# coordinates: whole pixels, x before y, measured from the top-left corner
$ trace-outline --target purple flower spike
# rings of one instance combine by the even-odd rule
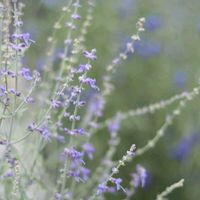
[[[144,187],[146,182],[147,177],[147,173],[145,168],[138,164],[136,167],[136,170],[138,174],[140,177],[141,182],[141,186]]]
[[[137,188],[137,186],[138,188],[140,184],[142,188],[143,187],[144,187],[146,183],[147,179],[147,173],[145,168],[139,164],[136,166],[136,173],[131,174],[132,178],[132,185]]]
[[[91,68],[91,65],[89,64],[83,64],[79,65],[79,70],[78,68],[77,73],[83,73],[87,71]]]
[[[69,176],[74,178],[76,182],[80,182],[81,178],[80,177],[80,171],[70,171],[66,174]]]
[[[99,184],[97,189],[97,193],[95,194],[100,195],[104,193],[108,190],[108,187],[104,184]]]
[[[86,181],[88,180],[90,174],[90,170],[84,167],[81,167],[80,170],[83,180]]]
[[[121,116],[119,112],[108,124],[108,129],[110,133],[114,133],[118,132],[118,131],[120,128],[121,120]]]
[[[85,143],[85,145],[84,143],[82,147],[84,151],[90,160],[94,159],[93,158],[93,154],[95,151],[95,149],[92,144],[88,143]]]
[[[28,33],[24,33],[22,34],[14,34],[11,36],[12,40],[18,39],[22,40],[23,43],[24,41],[25,46],[28,46],[29,44],[29,42],[34,42],[34,41],[30,39],[30,34]]]
[[[59,108],[61,105],[62,104],[61,101],[56,100],[52,99],[51,102],[51,106],[55,109]]]
[[[123,187],[121,185],[122,179],[120,178],[111,178],[110,181],[116,185],[116,189],[119,190]]]
[[[95,116],[100,117],[102,116],[102,114],[104,107],[105,101],[102,96],[98,95],[94,95],[94,97],[93,97],[89,106],[90,112],[94,114]]]
[[[81,83],[87,84],[92,88],[98,90],[99,90],[99,89],[96,84],[96,80],[94,79],[83,76],[80,76],[79,79]]]
[[[82,161],[83,153],[76,150],[72,148],[72,149],[65,148],[64,151],[64,155],[71,159],[80,163],[84,164],[84,163],[83,159]]]
[[[20,72],[23,77],[27,80],[32,80],[32,76],[30,74],[30,70],[27,68],[22,68]]]
[[[94,60],[93,61],[97,59],[96,53],[96,49],[92,49],[92,51],[90,52],[85,50],[83,53],[84,56],[90,60]]]
[[[62,200],[62,195],[60,193],[56,193],[55,196],[55,200]]]
[[[41,135],[43,139],[47,141],[48,140],[50,140],[51,134],[47,128],[47,127],[44,126],[40,128],[35,129],[41,134]]]
[[[26,33],[22,34],[22,36],[23,40],[26,45],[29,45],[30,38],[30,34],[29,33]]]

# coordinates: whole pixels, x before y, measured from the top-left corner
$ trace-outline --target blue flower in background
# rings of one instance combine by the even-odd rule
[[[173,81],[175,85],[176,86],[180,88],[183,88],[185,86],[187,79],[187,73],[185,71],[181,70],[177,70],[174,75],[173,80],[175,81]]]
[[[150,16],[146,18],[145,27],[146,30],[151,31],[155,31],[161,27],[162,23],[161,19],[159,15],[153,14],[155,15],[150,15]]]
[[[119,2],[121,3],[118,5],[117,4],[118,8],[118,13],[119,13],[121,17],[126,18],[130,16],[135,11],[137,7],[136,6],[136,1],[134,0],[124,0]]]
[[[146,41],[136,41],[134,47],[136,52],[140,57],[145,58],[153,57],[160,54],[161,50],[161,47],[159,43],[158,42]]]
[[[183,161],[187,159],[190,154],[192,150],[199,140],[199,136],[198,133],[195,132],[182,138],[176,146],[170,153],[172,157],[173,158],[177,160],[178,161]]]

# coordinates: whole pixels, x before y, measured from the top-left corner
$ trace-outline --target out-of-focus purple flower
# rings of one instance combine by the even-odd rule
[[[55,135],[55,139],[59,142],[64,143],[65,141],[65,137],[61,135],[57,135],[56,137]]]
[[[86,154],[91,161],[93,158],[93,154],[95,151],[95,149],[92,144],[88,143],[86,143],[82,145],[83,150]]]
[[[136,41],[134,47],[135,50],[138,55],[143,58],[149,58],[160,54],[161,48],[160,44],[155,42],[145,41]]]
[[[94,89],[99,90],[98,86],[96,84],[96,80],[88,77],[86,77],[83,75],[79,77],[80,82],[86,84],[88,84],[90,87]]]
[[[34,122],[29,125],[28,126],[28,130],[31,132],[33,132],[37,127],[36,123]]]
[[[121,115],[119,112],[108,124],[108,129],[110,133],[114,133],[118,132],[118,131],[120,127],[121,121],[122,117],[121,119]]]
[[[27,102],[25,103],[33,103],[34,102],[34,98],[32,97],[27,97],[25,101]]]
[[[78,73],[83,73],[87,71],[90,71],[88,70],[92,67],[91,66],[90,64],[80,64],[78,69],[77,72]]]
[[[24,43],[22,43],[18,44],[10,43],[10,47],[14,50],[18,52],[22,52],[24,48],[25,50],[26,46]]]
[[[195,132],[190,135],[188,135],[182,138],[175,148],[170,152],[171,156],[175,159],[179,161],[183,161],[187,159],[192,150],[199,140],[198,134]]]
[[[47,127],[46,126],[42,126],[42,127],[36,129],[41,135],[43,139],[47,141],[48,140],[50,140],[51,134]]]
[[[107,192],[108,188],[109,187],[104,184],[99,184],[97,188],[97,190],[96,194],[99,195],[103,194],[103,193]]]
[[[79,170],[75,171],[70,170],[70,171],[67,172],[67,175],[74,178],[76,182],[80,182],[81,178],[80,175],[80,171]]]
[[[141,187],[144,187],[146,183],[147,177],[147,172],[145,168],[139,164],[137,164],[136,168],[136,172],[131,174],[132,178],[132,185],[137,188],[138,187],[141,185]]]
[[[11,37],[12,40],[18,39],[22,41],[21,45],[22,44],[24,43],[26,48],[28,46],[30,42],[34,42],[34,41],[30,39],[30,34],[28,33],[24,33],[20,34],[13,34]]]
[[[1,87],[0,85],[0,89],[2,93],[5,93],[6,92],[6,88],[3,84]]]
[[[30,70],[29,69],[24,67],[24,68],[21,69],[20,74],[27,80],[32,80],[32,75],[31,77]]]
[[[62,195],[60,193],[56,193],[55,196],[55,200],[62,200]]]
[[[15,96],[20,97],[21,95],[21,93],[17,91],[16,92],[14,88],[12,88],[8,91],[11,91],[9,92],[15,95]]]
[[[72,39],[66,39],[64,42],[65,45],[70,45],[72,43]]]
[[[90,170],[84,167],[80,167],[80,171],[82,178],[85,182],[87,181],[91,172],[90,171]]]
[[[181,88],[185,86],[187,79],[187,75],[185,71],[181,70],[177,70],[174,75],[174,82],[177,87],[181,87]]]
[[[75,148],[68,149],[70,148],[66,148],[65,147],[64,152],[63,154],[67,157],[73,160],[73,161],[77,161],[76,162],[84,164],[84,162],[82,158],[83,156],[83,152],[80,152],[74,149]]]
[[[85,50],[83,53],[84,56],[90,60],[96,60],[97,58],[96,53],[96,49],[92,49],[92,51],[90,52]]]
[[[4,179],[5,178],[9,178],[14,176],[14,172],[11,170],[9,170],[7,171],[3,174]]]
[[[52,99],[51,102],[51,106],[55,109],[59,108],[62,104],[62,102],[57,100]]]
[[[111,178],[110,181],[115,184],[116,189],[117,191],[121,189],[122,188],[121,184],[122,180],[121,178]]]
[[[100,95],[94,95],[91,100],[89,106],[90,114],[91,112],[94,116],[101,117],[102,115],[102,114],[104,107],[105,102],[102,96]]]
[[[73,14],[71,15],[72,19],[78,20],[81,19],[81,16],[77,14]]]
[[[31,42],[30,38],[30,34],[28,33],[23,33],[25,34],[21,34],[21,36],[25,44],[28,45],[29,43],[30,40]]]
[[[160,28],[162,23],[161,20],[160,16],[158,15],[153,14],[146,18],[146,21],[144,26],[146,30],[151,31],[155,31],[159,28]]]
[[[64,132],[70,135],[85,135],[86,133],[84,129],[80,128],[75,129],[71,130],[70,130],[66,128],[64,128]]]

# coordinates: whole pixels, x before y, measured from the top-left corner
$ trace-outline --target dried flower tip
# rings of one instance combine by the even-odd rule
[[[60,29],[61,27],[60,23],[55,23],[54,28],[55,29]]]
[[[146,19],[143,17],[139,19],[140,22],[145,23]]]
[[[112,172],[115,174],[120,172],[119,171],[117,168],[112,168]]]
[[[135,41],[139,41],[140,40],[140,36],[138,35],[132,35],[131,39]]]

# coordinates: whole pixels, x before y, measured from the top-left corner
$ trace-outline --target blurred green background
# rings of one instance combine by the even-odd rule
[[[87,49],[96,48],[98,57],[93,72],[93,77],[97,78],[98,85],[102,86],[102,80],[101,78],[105,71],[105,67],[125,46],[131,35],[136,31],[135,24],[140,17],[146,17],[146,30],[142,37],[142,41],[135,46],[136,51],[134,55],[130,55],[127,61],[123,62],[113,76],[113,82],[116,88],[114,92],[108,101],[106,108],[105,117],[111,117],[118,110],[125,111],[155,102],[160,100],[169,98],[175,94],[186,90],[190,90],[197,85],[200,77],[200,70],[199,66],[200,60],[200,17],[199,13],[200,7],[200,1],[196,0],[175,0],[171,1],[157,0],[142,1],[136,0],[97,0],[94,15],[93,23],[89,30],[87,37]],[[170,199],[183,200],[200,200],[200,161],[199,157],[200,143],[200,129],[199,120],[200,118],[199,97],[189,103],[182,113],[168,130],[166,135],[158,144],[155,148],[144,155],[140,158],[136,159],[120,172],[124,177],[124,184],[126,185],[130,179],[129,174],[134,171],[136,163],[141,163],[148,171],[149,176],[148,183],[144,189],[138,189],[135,195],[132,199],[145,200],[155,199],[157,193],[161,192],[165,187],[182,178],[185,178],[185,186],[170,195]],[[26,5],[24,21],[24,30],[30,33],[36,44],[32,45],[27,56],[27,61],[32,68],[40,68],[44,62],[46,47],[46,41],[54,23],[60,15],[61,7],[67,3],[67,0],[23,0]],[[158,111],[154,114],[149,114],[141,117],[131,118],[123,123],[120,133],[121,137],[121,141],[115,159],[120,159],[123,154],[129,147],[134,142],[139,148],[146,144],[147,140],[151,138],[155,135],[156,130],[160,128],[164,121],[167,113],[170,113],[176,105],[176,103],[166,109]],[[105,142],[107,131],[103,130],[96,136],[98,140],[96,156],[98,157],[104,153],[102,146]],[[62,42],[64,38],[64,33],[59,33],[60,39],[60,45],[58,48],[58,53],[62,48]],[[117,194],[116,196],[108,197],[108,199],[122,199],[123,194]]]

